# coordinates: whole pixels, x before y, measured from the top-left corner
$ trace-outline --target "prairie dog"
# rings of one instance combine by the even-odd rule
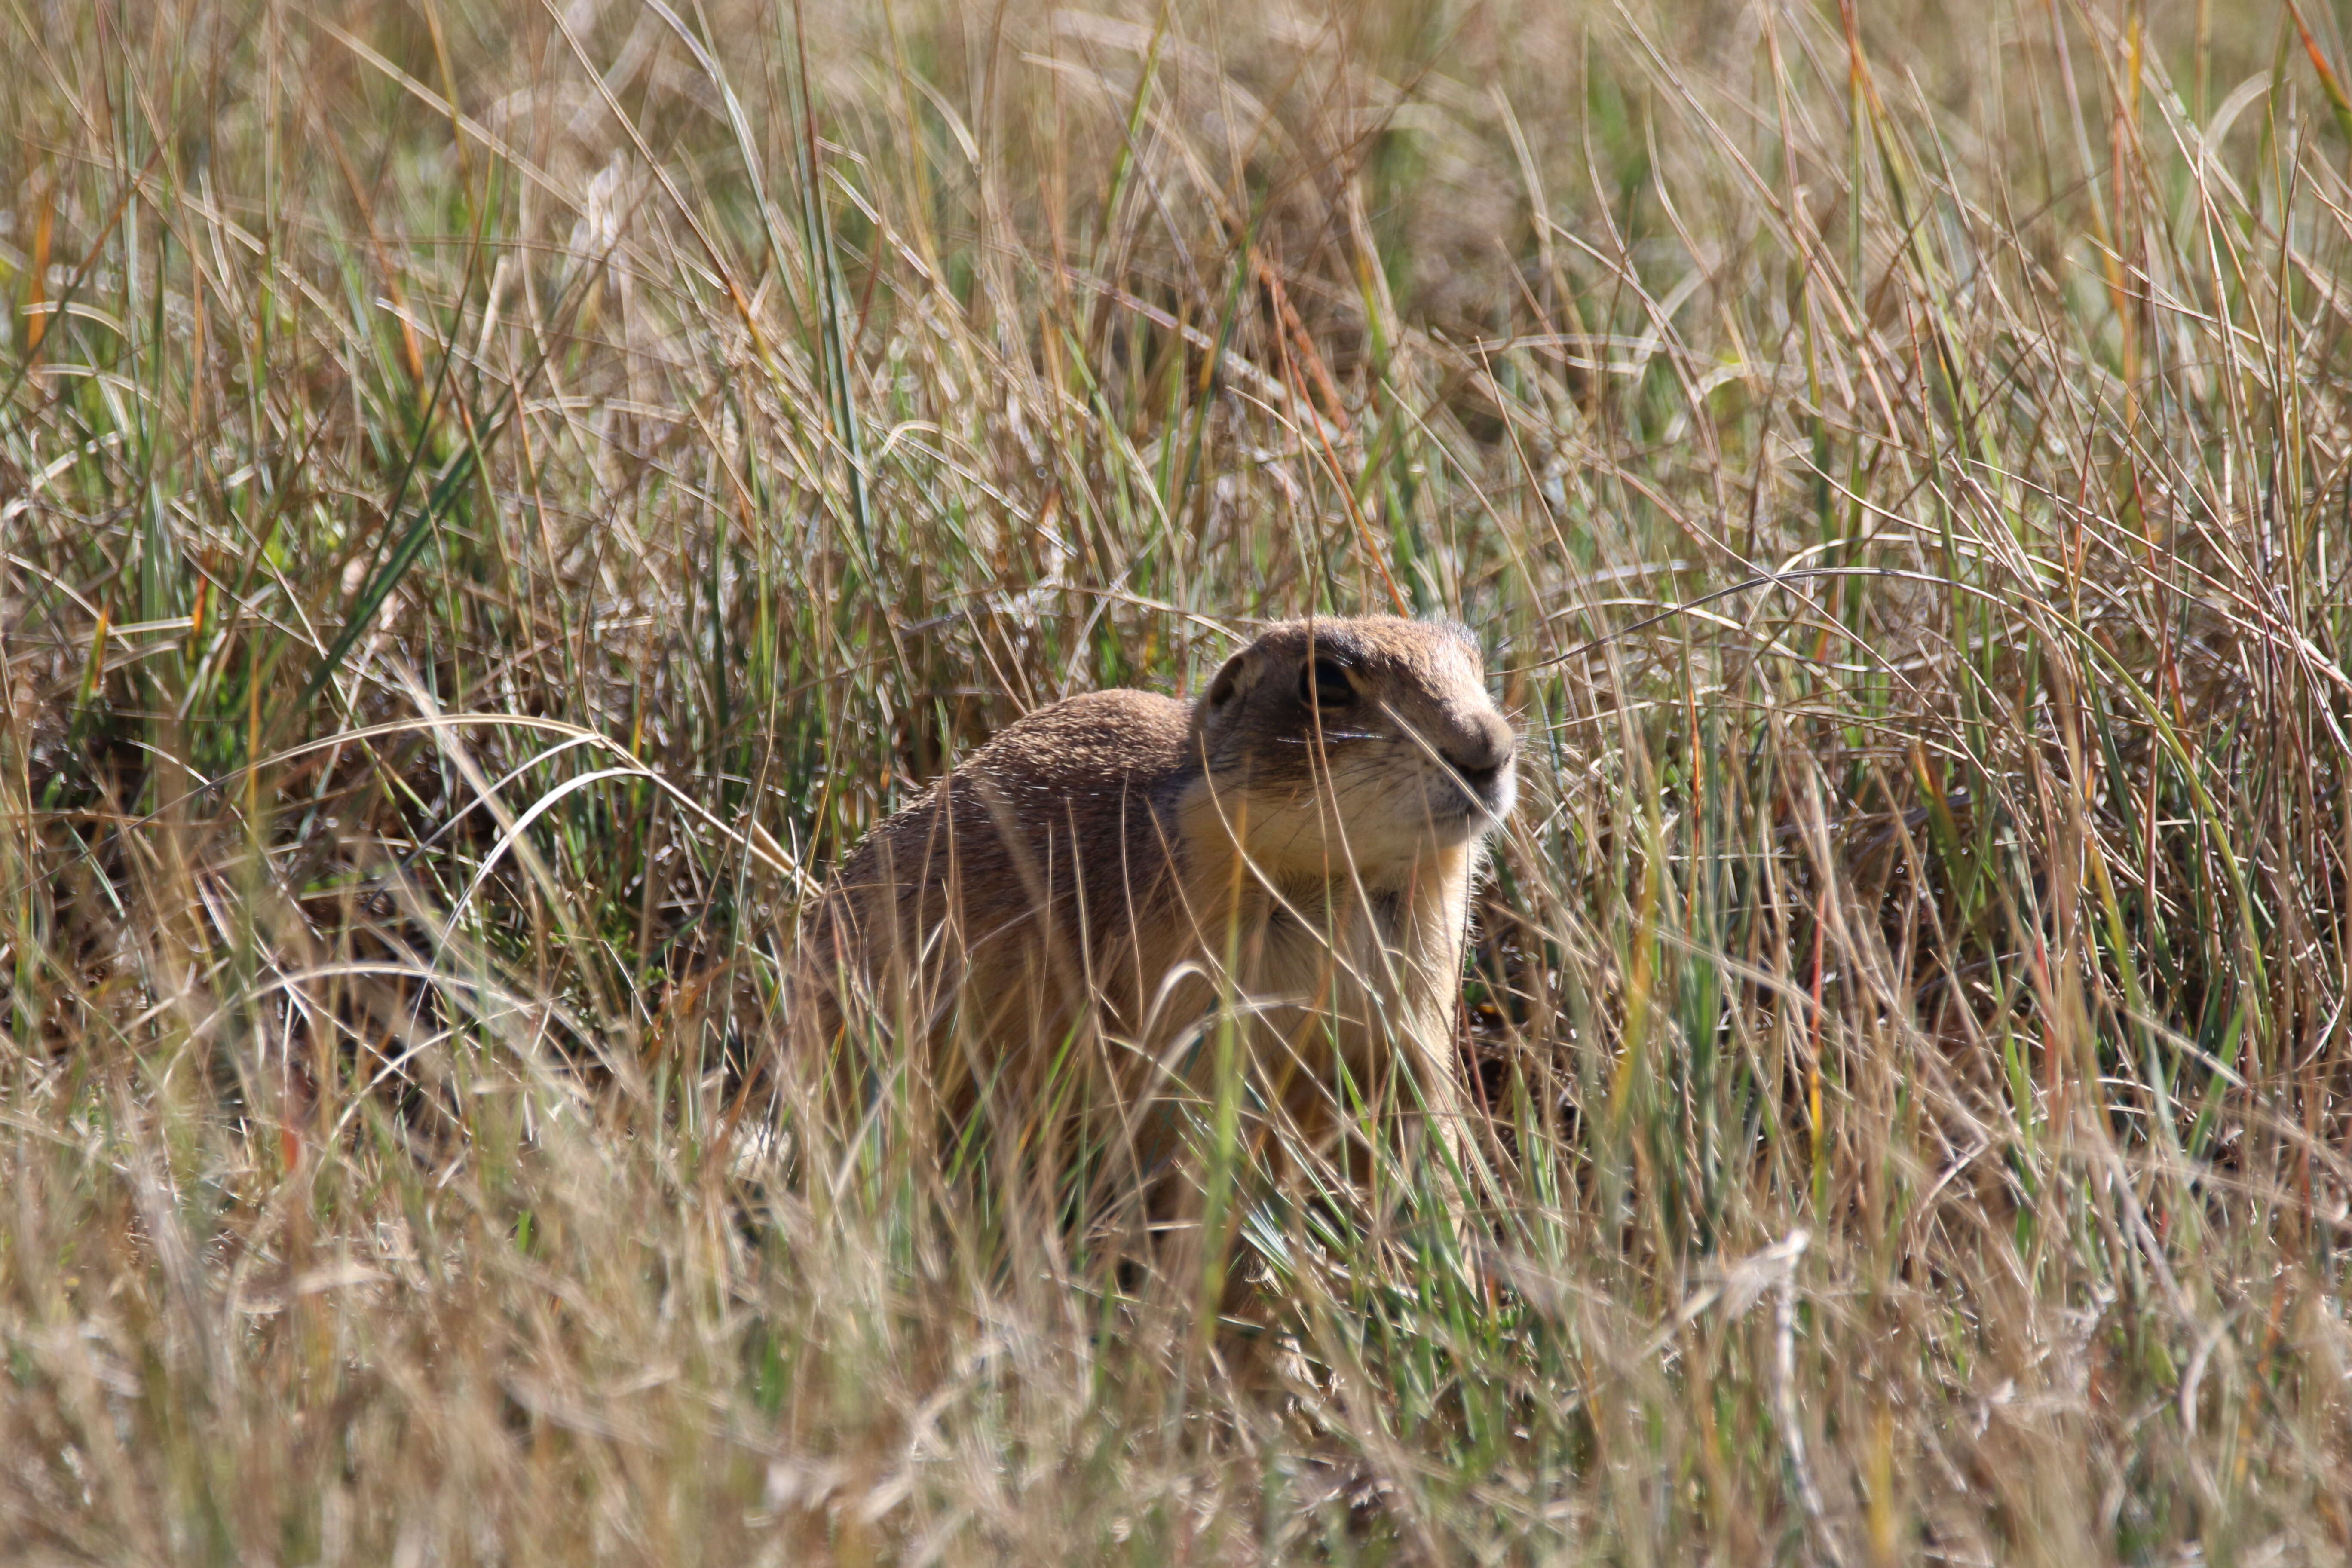
[[[1471,891],[1484,839],[1513,808],[1517,736],[1487,694],[1477,645],[1458,625],[1383,617],[1280,623],[1228,659],[1195,702],[1122,689],[1070,698],[1015,721],[867,837],[840,868],[811,926],[826,1048],[845,1049],[842,1022],[862,1018],[887,1047],[866,1055],[919,1075],[908,1086],[958,1118],[980,1103],[1031,1130],[1053,1108],[1095,1117],[1108,1110],[1147,1165],[1171,1152],[1154,1100],[1202,1094],[1223,1019],[1237,1024],[1255,1101],[1311,1147],[1328,1151],[1362,1101],[1454,1121],[1462,1105],[1453,1030]]]

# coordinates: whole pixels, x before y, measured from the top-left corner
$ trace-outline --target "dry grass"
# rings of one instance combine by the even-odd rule
[[[2352,852],[2346,43],[2316,5],[1904,4],[1549,4],[794,6],[697,0],[15,0],[0,12],[0,1552],[33,1562],[2342,1562],[2352,1523],[2343,1247],[2352,1181]],[[1467,1011],[1496,1126],[1488,1273],[1455,1266],[1456,1235],[1258,1195],[1236,1242],[1265,1331],[1210,1328],[1145,1297],[1009,1173],[951,1166],[913,1130],[750,1115],[730,1065],[769,1037],[802,889],[883,812],[1013,713],[1075,689],[1195,680],[1252,617],[1406,604],[1476,627],[1531,735],[1528,799],[1488,889]],[[1399,1215],[1442,1209],[1444,1173],[1405,1164]],[[1761,571],[1815,574],[1643,621]]]

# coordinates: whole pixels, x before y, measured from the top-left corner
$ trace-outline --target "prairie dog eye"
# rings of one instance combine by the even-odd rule
[[[1302,668],[1299,686],[1299,700],[1308,706],[1328,710],[1347,706],[1355,700],[1356,692],[1344,667],[1336,659],[1318,657]]]

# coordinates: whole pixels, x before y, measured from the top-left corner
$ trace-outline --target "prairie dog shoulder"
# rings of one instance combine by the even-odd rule
[[[1045,942],[1076,918],[1160,897],[1176,862],[1173,805],[1189,779],[1190,708],[1176,699],[1115,689],[1072,697],[1012,723],[913,803],[878,826],[845,863],[828,896],[829,913],[856,921],[848,950],[866,966],[936,953],[934,967],[965,965],[1006,945]]]

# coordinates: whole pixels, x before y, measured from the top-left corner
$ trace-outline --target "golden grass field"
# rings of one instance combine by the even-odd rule
[[[0,1560],[40,1563],[2334,1563],[2352,1551],[2352,52],[2340,6],[2213,0],[5,0],[0,48]],[[1521,805],[1484,884],[1465,1005],[1488,1182],[1393,1149],[1378,1205],[1258,1181],[1222,1246],[1249,1300],[1223,1322],[1097,1247],[1047,1164],[893,1110],[833,1117],[777,1038],[803,897],[870,826],[1015,714],[1099,685],[1189,690],[1266,618],[1403,609],[1465,620],[1527,734]]]

